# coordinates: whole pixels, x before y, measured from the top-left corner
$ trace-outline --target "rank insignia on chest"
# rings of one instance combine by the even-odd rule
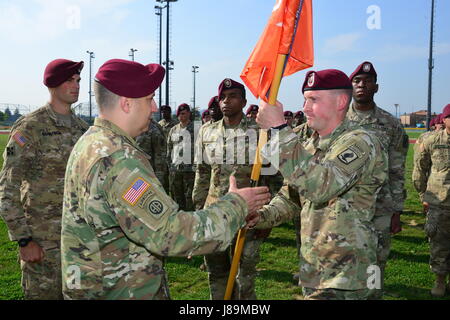
[[[13,136],[14,141],[16,141],[17,145],[18,143],[20,147],[23,147],[27,141],[25,137],[19,132],[16,132]]]
[[[349,164],[358,158],[357,154],[352,150],[350,149],[346,149],[345,151],[338,155],[338,159],[343,163],[348,165]]]
[[[124,193],[122,197],[125,201],[134,206],[137,202],[147,190],[150,186],[151,185],[142,178],[137,178],[132,184]]]

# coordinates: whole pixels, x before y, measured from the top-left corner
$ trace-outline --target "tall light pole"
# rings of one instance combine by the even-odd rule
[[[195,117],[196,99],[196,73],[198,73],[198,66],[192,66],[193,80],[193,119],[195,122]]]
[[[132,59],[133,62],[134,60],[134,52],[139,51],[136,49],[131,48],[130,51],[129,55]]]
[[[89,64],[89,120],[91,123],[92,119],[92,59],[96,57],[95,56],[94,52],[87,50],[89,51],[85,51],[89,54],[90,63]]]
[[[162,10],[167,7],[165,6],[163,6],[155,5],[155,14],[160,17],[159,18],[159,64],[162,65]],[[162,102],[162,86],[160,86],[159,89],[159,108],[161,108]],[[162,118],[161,109],[160,110],[160,118]]]
[[[170,70],[174,70],[173,69],[174,62],[170,60],[169,54],[170,52],[170,18],[170,3],[178,1],[179,0],[155,0],[158,2],[162,3],[166,3],[167,18],[166,23],[166,59],[164,63],[163,63],[166,67],[166,85],[165,100],[165,104],[168,105],[170,104],[169,98],[170,84]]]
[[[396,109],[396,118],[398,118],[400,114],[399,114],[398,110],[399,104],[394,104],[394,105]]]
[[[432,71],[434,67],[433,54],[433,44],[434,22],[434,6],[435,2],[436,1],[432,0],[431,15],[430,39],[429,54],[428,69],[429,67],[428,91],[428,103],[427,114],[426,125],[428,131],[430,129],[431,113],[432,90]]]

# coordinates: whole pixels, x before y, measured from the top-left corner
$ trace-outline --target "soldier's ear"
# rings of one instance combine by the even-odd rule
[[[131,108],[131,99],[124,97],[120,97],[119,102],[119,106],[120,108],[123,112],[128,114],[130,112]]]
[[[379,86],[377,83],[375,86],[375,91],[373,92],[377,93],[379,88]]]

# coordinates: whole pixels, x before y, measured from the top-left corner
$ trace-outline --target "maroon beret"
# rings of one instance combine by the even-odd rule
[[[353,78],[357,75],[361,74],[365,74],[372,75],[374,78],[376,83],[377,79],[377,74],[373,65],[371,62],[365,61],[356,68],[354,72],[350,75],[349,79],[352,81]]]
[[[180,104],[177,109],[176,115],[178,116],[180,112],[185,111],[189,111],[190,113],[190,108],[188,104],[184,103],[182,104]]]
[[[160,86],[165,74],[165,69],[158,64],[153,64],[143,65],[133,61],[118,59],[111,59],[104,63],[99,69],[94,79],[110,91],[120,96],[131,98],[139,98],[147,96],[156,91],[156,89]]]
[[[258,112],[259,110],[259,106],[254,104],[253,104],[249,106],[246,112],[246,115],[250,114],[253,110],[254,111]]]
[[[202,115],[202,119],[206,116],[210,115],[210,114],[209,110],[204,110],[206,111],[203,111]]]
[[[70,60],[62,59],[57,59],[50,62],[46,67],[44,73],[43,81],[44,85],[50,88],[54,88],[60,85],[64,82],[70,78],[75,74],[80,74],[84,65],[84,61],[76,62]]]
[[[216,106],[218,107],[219,106],[218,101],[218,96],[215,96],[211,98],[208,104],[208,109],[213,107]]]
[[[434,126],[436,121],[437,116],[433,118],[430,120],[430,127]]]
[[[349,79],[346,74],[339,70],[333,69],[325,69],[327,70],[315,71],[310,71],[306,74],[304,82],[302,88],[302,94],[304,91],[323,90],[346,89],[352,89],[351,81]]]
[[[163,105],[160,107],[161,111],[162,111],[166,109],[168,109],[171,113],[171,107],[168,105]]]
[[[225,90],[237,88],[241,90],[243,98],[245,99],[246,97],[246,91],[244,85],[240,83],[229,78],[225,78],[220,84],[218,90],[218,95],[219,99],[220,99],[222,92]]]
[[[293,117],[293,113],[290,111],[284,111],[284,116],[289,116]]]
[[[450,116],[450,104],[446,105],[443,109],[441,116],[441,123],[443,123],[443,121],[446,117]]]
[[[301,111],[297,111],[294,115],[294,117],[300,117],[298,116],[304,117],[304,113]]]

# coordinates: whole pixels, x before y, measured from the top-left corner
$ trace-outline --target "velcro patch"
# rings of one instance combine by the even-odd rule
[[[134,206],[150,186],[150,184],[141,177],[139,177],[132,183],[130,187],[126,190],[122,196],[123,199],[128,203],[133,206]]]
[[[347,149],[338,155],[338,159],[343,163],[347,165],[359,158],[358,155],[351,149],[349,148]]]
[[[21,147],[22,147],[26,144],[27,140],[19,131],[17,132],[13,135],[14,142],[15,140],[17,144]]]

